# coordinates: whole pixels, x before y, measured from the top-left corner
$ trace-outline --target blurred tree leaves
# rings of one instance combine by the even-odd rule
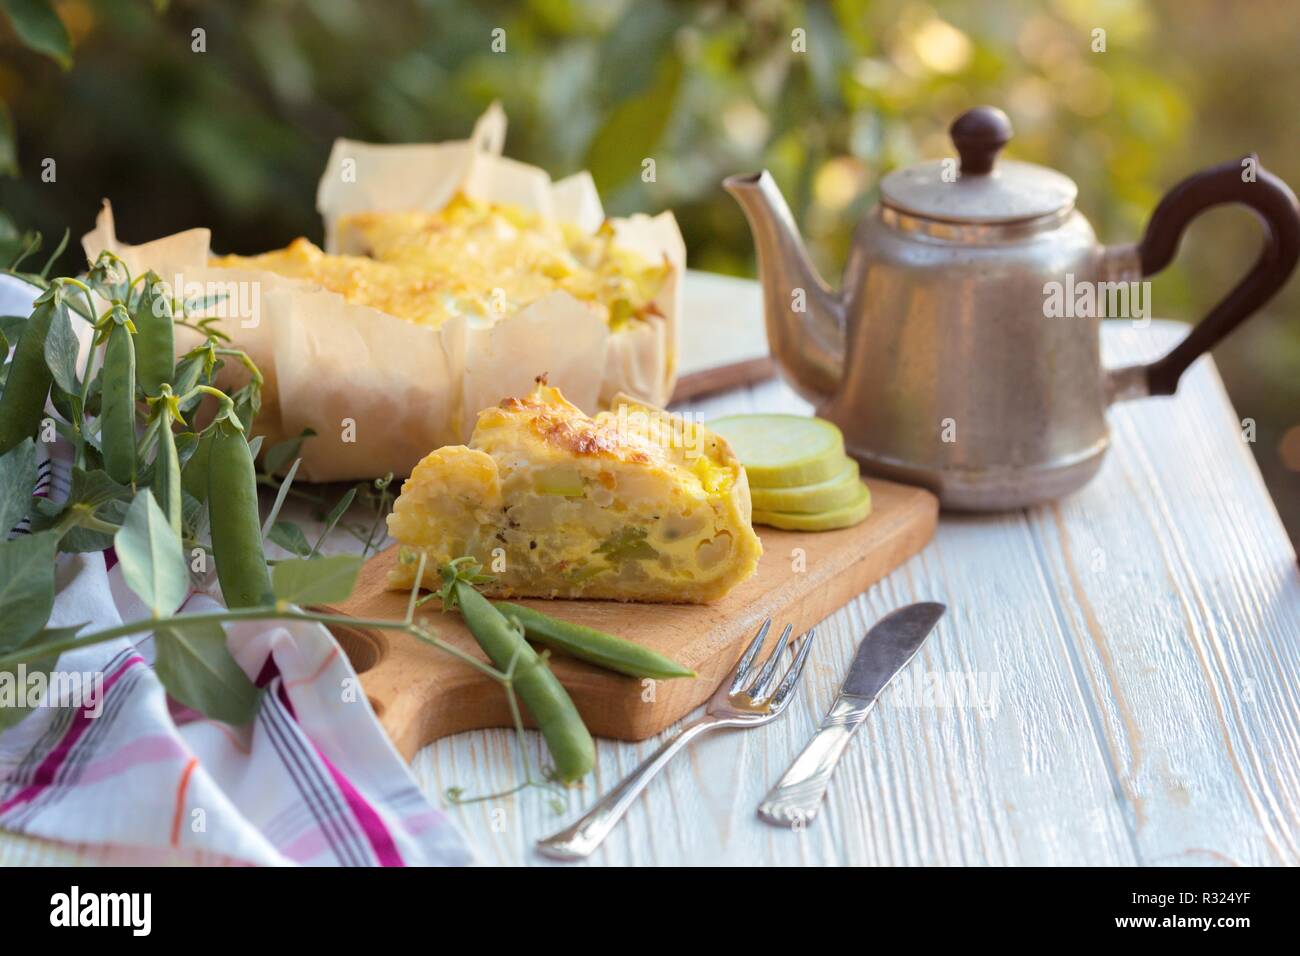
[[[67,30],[49,0],[0,0],[1,5],[15,33],[28,47],[53,59],[64,69],[71,68],[72,44]]]
[[[661,65],[659,75],[649,87],[619,102],[591,141],[584,165],[589,169],[598,188],[604,193],[611,191],[631,176],[640,172],[645,159],[651,159],[664,134],[673,111],[682,77],[682,65],[675,56],[668,56]]]
[[[44,37],[40,50],[65,57],[76,39],[78,67],[66,75],[15,49],[18,74],[0,64],[0,98],[13,107],[22,153],[59,160],[58,186],[32,178],[0,186],[0,206],[18,222],[52,232],[88,225],[101,195],[116,198],[127,234],[143,238],[199,224],[212,225],[219,249],[251,251],[320,232],[312,201],[316,177],[335,136],[397,142],[461,137],[488,102],[499,97],[510,115],[509,154],[544,165],[559,177],[590,166],[612,211],[679,209],[694,262],[740,273],[752,267],[747,234],[717,182],[739,169],[769,166],[790,196],[818,262],[833,272],[846,250],[852,224],[870,203],[883,173],[921,157],[950,152],[944,130],[954,114],[980,100],[1003,104],[1018,126],[1012,154],[1060,168],[1078,180],[1084,208],[1106,238],[1132,237],[1163,188],[1196,165],[1186,148],[1197,134],[1198,99],[1213,96],[1215,84],[1187,65],[1183,46],[1163,40],[1170,28],[1200,16],[1204,29],[1222,30],[1208,14],[1171,14],[1138,0],[1106,4],[895,0],[814,2],[691,3],[680,0],[539,0],[466,4],[448,0],[396,0],[379,7],[355,0],[180,2],[158,15],[143,0],[65,0],[55,18],[48,0],[0,0],[8,15],[22,18],[21,40]],[[0,111],[0,169],[14,165],[14,140]],[[1192,289],[1171,283],[1166,292],[1175,307],[1191,301]],[[1233,26],[1264,44],[1275,31],[1252,24]],[[639,181],[644,158],[656,159],[656,182]],[[1107,29],[1107,51],[1091,50],[1093,29]],[[192,52],[191,33],[204,29],[207,52]],[[493,30],[504,30],[505,52],[492,49]],[[795,49],[793,31],[802,32],[806,53]],[[57,121],[73,109],[77,125]]]
[[[0,8],[17,38],[30,49],[50,57],[65,70],[71,67],[71,41],[66,28],[48,0],[0,0]],[[19,171],[17,156],[16,137],[11,113],[7,104],[0,98],[0,176],[17,176]],[[0,234],[0,243],[6,242],[9,238]],[[6,222],[11,232],[13,224]]]
[[[34,230],[20,230],[10,217],[0,210],[0,268],[13,268],[24,258],[39,250],[42,240],[40,233]]]
[[[602,103],[608,106],[641,94],[649,87],[670,48],[676,33],[688,20],[689,12],[664,0],[645,0],[631,5],[617,20],[599,45],[599,74],[602,79],[598,93]]]
[[[16,145],[12,119],[7,105],[0,99],[0,175],[9,176],[17,176],[18,172]]]
[[[874,201],[883,175],[919,158],[952,155],[946,127],[959,112],[982,101],[1005,107],[1017,128],[1008,155],[1060,169],[1079,183],[1080,206],[1105,242],[1134,241],[1163,191],[1198,168],[1253,150],[1283,179],[1300,185],[1292,115],[1300,85],[1300,20],[1285,0],[1255,0],[1249,14],[1226,16],[1218,4],[1158,4],[1150,0],[749,0],[423,0],[177,1],[160,14],[143,0],[58,0],[59,28],[45,16],[51,0],[0,0],[8,17],[27,15],[25,32],[0,28],[0,100],[13,112],[13,133],[0,108],[0,172],[21,163],[22,177],[0,181],[0,253],[27,241],[17,224],[53,235],[89,228],[102,196],[113,198],[123,236],[134,242],[200,225],[211,226],[217,250],[251,252],[322,234],[314,192],[333,138],[416,143],[463,137],[484,107],[500,98],[510,118],[507,154],[546,167],[556,178],[590,167],[611,214],[674,209],[694,267],[743,274],[753,272],[752,244],[742,216],[718,185],[727,174],[768,167],[786,193],[818,266],[829,276],[839,275],[855,223]],[[1177,264],[1155,281],[1158,313],[1189,318],[1229,287],[1258,243],[1250,216],[1230,213],[1191,230]],[[1240,368],[1275,376],[1270,359],[1300,346],[1300,331],[1284,318],[1300,306],[1299,281],[1276,304],[1226,346]],[[1240,412],[1283,428],[1296,423],[1300,378],[1293,373],[1270,379]],[[53,38],[32,51],[33,16]],[[40,179],[44,159],[57,160],[57,182]],[[76,67],[65,73],[55,60],[76,47]],[[206,53],[192,52],[192,30],[205,30]],[[1261,462],[1268,470],[1276,456],[1261,437]],[[655,159],[655,181],[640,176],[645,158]],[[58,267],[79,266],[75,242]],[[497,30],[504,31],[504,53],[491,47]],[[1105,51],[1094,50],[1097,30],[1104,31]]]
[[[218,5],[180,2],[159,16],[139,0],[68,0],[77,21],[78,67],[65,77],[34,64],[21,98],[10,95],[0,70],[0,96],[14,105],[23,152],[59,158],[61,185],[55,190],[30,180],[0,196],[0,208],[49,232],[87,224],[102,195],[116,198],[126,234],[144,238],[202,223],[212,226],[220,250],[251,251],[320,232],[312,203],[315,179],[334,137],[415,142],[460,137],[491,99],[502,99],[511,120],[508,152],[564,175],[589,166],[612,211],[679,209],[694,262],[736,273],[750,269],[749,237],[717,183],[731,171],[768,165],[786,190],[824,268],[839,264],[855,219],[870,203],[881,174],[900,164],[950,149],[942,132],[955,112],[983,98],[1007,105],[1020,129],[1013,151],[1074,174],[1101,232],[1137,229],[1188,129],[1191,112],[1164,64],[1151,65],[1149,13],[1107,13],[1115,35],[1101,69],[1089,49],[1089,13],[1065,2],[1045,12],[1037,6],[847,0],[830,3],[690,3],[671,0],[530,0],[522,3],[397,0],[377,9],[358,0],[311,0],[297,4],[244,0]],[[76,132],[52,121],[72,103],[80,118]],[[193,29],[205,30],[206,53],[190,49]],[[638,176],[645,158],[657,162],[654,183]],[[504,30],[505,52],[492,50],[493,30]],[[793,32],[802,33],[805,53],[794,48]]]

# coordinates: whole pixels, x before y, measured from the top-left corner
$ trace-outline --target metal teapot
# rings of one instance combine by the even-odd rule
[[[960,159],[938,160],[895,171],[882,180],[880,202],[857,226],[840,293],[830,290],[810,263],[789,209],[768,173],[730,177],[723,185],[740,202],[755,237],[770,351],[797,390],[843,430],[848,450],[868,471],[933,489],[945,507],[961,510],[1002,510],[1052,499],[1082,486],[1096,473],[1110,441],[1105,411],[1113,401],[1174,393],[1183,370],[1281,289],[1300,257],[1300,208],[1292,191],[1251,157],[1207,169],[1178,184],[1156,207],[1141,243],[1103,248],[1075,204],[1077,186],[1059,171],[996,157],[1013,135],[1007,115],[991,106],[962,113],[949,130]],[[1103,370],[1098,325],[1107,307],[1123,312],[1125,293],[1143,294],[1141,281],[1170,263],[1187,224],[1202,211],[1225,202],[1247,205],[1259,216],[1266,234],[1265,248],[1247,276],[1169,354],[1151,364]]]

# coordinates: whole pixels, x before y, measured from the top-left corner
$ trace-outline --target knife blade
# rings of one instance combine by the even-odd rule
[[[848,673],[830,709],[813,738],[759,805],[757,815],[766,822],[788,828],[798,828],[812,821],[816,816],[838,761],[856,729],[865,719],[882,691],[915,655],[946,610],[945,604],[923,602],[905,606],[884,617],[869,630],[858,647]]]

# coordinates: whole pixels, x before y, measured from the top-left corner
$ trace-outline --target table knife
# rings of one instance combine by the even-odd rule
[[[881,692],[913,657],[947,609],[943,604],[926,602],[909,605],[892,612],[873,626],[861,642],[840,691],[814,737],[759,805],[758,814],[764,821],[778,826],[795,828],[811,822],[816,816],[837,763],[854,732],[867,716]]]

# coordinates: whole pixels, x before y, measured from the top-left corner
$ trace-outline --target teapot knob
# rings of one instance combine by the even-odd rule
[[[992,171],[997,154],[1011,139],[1013,132],[1009,118],[1002,110],[989,106],[979,106],[962,113],[952,124],[949,131],[960,157],[960,173],[983,175]]]

